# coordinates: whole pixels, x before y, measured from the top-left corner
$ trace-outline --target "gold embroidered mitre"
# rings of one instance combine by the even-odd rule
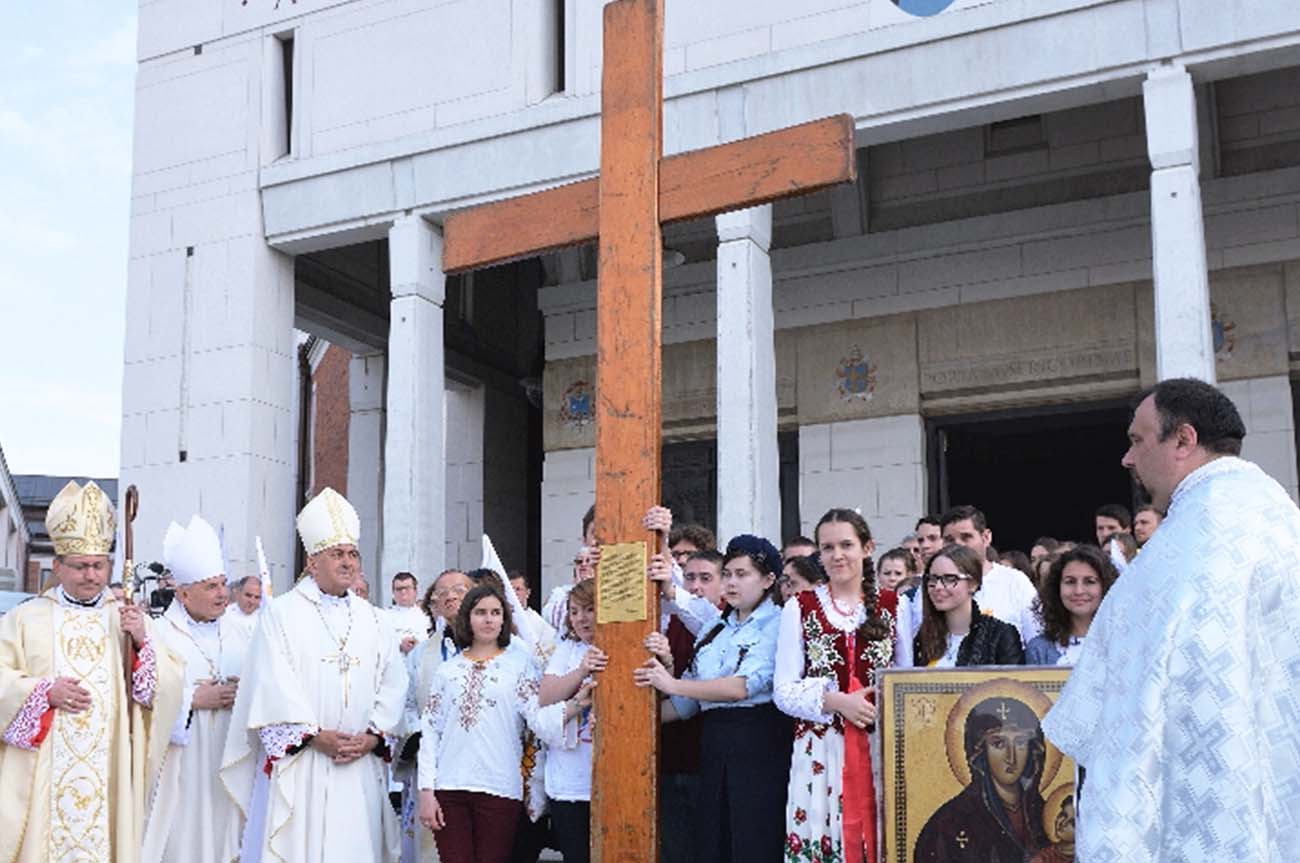
[[[84,555],[109,555],[115,538],[116,514],[112,503],[98,486],[92,481],[81,487],[74,481],[69,481],[53,500],[48,509],[45,522],[57,555],[79,554]]]
[[[327,487],[309,501],[297,517],[297,528],[307,554],[312,555],[338,545],[348,544],[358,545],[360,533],[360,524],[357,512],[347,500],[331,488]]]

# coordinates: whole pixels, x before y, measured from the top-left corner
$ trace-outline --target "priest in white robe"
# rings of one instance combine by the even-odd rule
[[[236,582],[231,590],[232,596],[224,615],[243,629],[250,639],[256,625],[263,599],[263,588],[262,579],[257,576],[249,575]]]
[[[146,799],[161,766],[180,693],[182,665],[160,640],[156,626],[139,607],[118,602],[107,589],[115,527],[114,508],[94,482],[82,487],[70,481],[51,502],[45,522],[54,546],[54,587],[0,617],[0,862],[75,861],[82,863],[136,863]]]
[[[418,583],[416,578],[411,572],[399,572],[393,577],[392,584],[393,607],[389,609],[391,622],[399,641],[400,650],[404,654],[408,654],[422,641],[428,638],[432,622],[430,618],[418,604]]]
[[[1212,386],[1186,378],[1159,383],[1139,403],[1128,431],[1131,445],[1123,461],[1168,517],[1104,598],[1068,683],[1042,725],[1048,737],[1087,771],[1078,799],[1077,858],[1088,863],[1226,861],[1281,863],[1300,860],[1300,512],[1282,487],[1253,464],[1237,458],[1246,429],[1232,402]]]
[[[185,663],[185,677],[180,710],[171,730],[167,755],[145,825],[142,863],[224,863],[238,856],[241,824],[235,801],[225,792],[218,775],[250,632],[225,612],[229,596],[221,545],[216,531],[196,514],[185,528],[172,522],[163,540],[163,558],[177,585],[176,597],[162,617],[160,629],[164,641]]]
[[[228,794],[238,801],[260,770],[268,779],[262,798],[241,812],[248,822],[243,841],[243,858],[298,863],[351,863],[398,860],[400,832],[387,797],[386,763],[392,756],[389,737],[400,729],[408,677],[388,615],[348,591],[360,570],[358,514],[346,500],[328,487],[309,502],[298,517],[298,530],[307,554],[307,577],[263,608],[242,677],[220,775]]]

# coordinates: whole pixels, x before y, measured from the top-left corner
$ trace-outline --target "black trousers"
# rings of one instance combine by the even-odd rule
[[[770,704],[753,707],[718,708],[703,712],[700,784],[698,803],[698,863],[781,863],[784,854],[785,834],[785,811],[793,734],[792,721]]]
[[[561,854],[565,863],[589,863],[590,853],[590,803],[586,801],[562,801],[552,800],[550,804],[551,827],[557,849]]]

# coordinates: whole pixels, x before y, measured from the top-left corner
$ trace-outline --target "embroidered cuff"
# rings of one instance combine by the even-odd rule
[[[378,738],[378,742],[375,748],[370,752],[375,756],[380,758],[386,763],[391,763],[393,760],[393,754],[397,749],[397,738],[394,736],[388,736],[372,727],[367,729],[366,733],[374,735]]]
[[[780,710],[794,718],[822,724],[830,724],[834,718],[833,713],[824,712],[823,703],[825,694],[836,689],[833,678],[815,677],[795,680],[779,684],[774,688],[774,700]]]
[[[417,759],[422,735],[420,731],[419,730],[407,737],[402,747],[399,758],[401,762],[414,763]]]
[[[54,680],[42,679],[36,685],[1,738],[5,744],[28,750],[34,750],[38,748],[48,732],[53,716],[53,709],[49,703],[48,696]]]
[[[151,707],[157,684],[157,672],[156,657],[151,640],[146,639],[143,645],[139,647],[133,662],[132,681],[132,698],[138,703],[146,707]]]
[[[273,763],[282,758],[299,752],[318,731],[316,727],[303,724],[278,724],[260,728],[258,734],[267,756],[263,769],[269,776]]]

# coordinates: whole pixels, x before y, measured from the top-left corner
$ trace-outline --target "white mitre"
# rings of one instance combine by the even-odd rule
[[[186,528],[172,521],[167,531],[163,543],[163,554],[164,562],[178,586],[193,584],[225,573],[225,566],[219,537],[214,529],[198,515],[193,515]]]
[[[344,544],[359,545],[360,523],[358,513],[347,500],[331,488],[326,487],[310,501],[297,516],[297,528],[306,553],[310,556],[335,546]]]

